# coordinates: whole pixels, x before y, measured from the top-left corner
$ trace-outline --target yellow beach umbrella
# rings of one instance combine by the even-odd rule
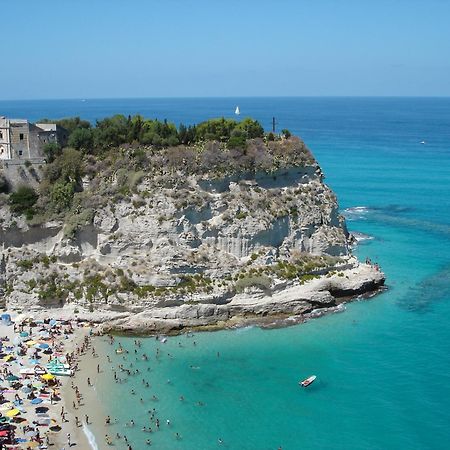
[[[2,359],[7,362],[8,362],[15,359],[13,355],[10,354],[6,356]]]
[[[47,381],[49,381],[55,379],[55,376],[49,373],[45,373],[47,374],[41,375],[41,378]]]
[[[13,417],[19,414],[20,412],[21,411],[17,409],[13,409],[8,411],[4,414],[8,417]]]
[[[28,341],[26,343],[27,346],[32,346],[36,344],[37,344],[37,342],[32,340]]]

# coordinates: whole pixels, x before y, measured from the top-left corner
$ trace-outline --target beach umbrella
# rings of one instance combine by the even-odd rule
[[[49,409],[48,407],[40,406],[35,408],[36,413],[41,414],[46,413]]]
[[[24,331],[22,332],[20,332],[20,337],[28,337],[29,335],[29,333]]]
[[[32,392],[33,389],[27,386],[25,386],[21,389],[22,391],[22,392],[26,394]]]
[[[55,376],[49,373],[45,373],[44,375],[40,375],[42,376],[40,377],[46,381],[50,381],[56,378],[55,377]]]
[[[56,432],[62,431],[61,430],[62,428],[58,425],[53,426],[49,427],[50,430]]]
[[[42,375],[46,373],[47,372],[46,369],[41,366],[37,365],[36,365],[34,369],[36,375]]]
[[[19,414],[20,414],[20,410],[15,408],[16,409],[12,409],[6,412],[5,415],[8,417],[13,417]]]
[[[49,348],[49,344],[45,343],[41,343],[37,344],[37,347],[41,349],[45,349]]]
[[[33,340],[30,340],[25,343],[25,344],[30,347],[37,344],[37,342]]]
[[[22,417],[17,416],[12,419],[15,423],[18,423],[27,422],[27,419],[23,417]]]
[[[15,359],[15,357],[13,355],[9,354],[3,358],[4,360],[4,361],[8,362]]]
[[[10,402],[9,402],[2,404],[0,407],[0,411],[5,411],[11,408],[12,408],[13,404]]]
[[[18,379],[20,378],[14,375],[10,375],[5,379],[10,382],[16,381],[20,380]]]
[[[42,403],[43,400],[40,398],[36,398],[32,400],[31,403],[32,405],[33,403],[33,405]]]

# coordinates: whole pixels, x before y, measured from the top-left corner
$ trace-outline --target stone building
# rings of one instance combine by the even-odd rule
[[[46,143],[58,143],[62,145],[66,144],[68,136],[68,132],[63,128],[55,124],[33,124],[24,119],[9,119],[5,117],[0,117],[0,160],[20,162],[25,160],[38,161],[44,161],[44,156],[43,149]]]

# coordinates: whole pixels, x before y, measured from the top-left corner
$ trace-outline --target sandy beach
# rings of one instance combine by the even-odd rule
[[[78,424],[67,398],[74,375],[78,369],[78,362],[85,339],[91,329],[76,321],[65,321],[49,319],[43,320],[34,320],[13,314],[4,313],[0,322],[1,353],[0,358],[1,398],[0,411],[0,448],[9,449],[22,449],[35,448],[44,449],[53,448],[57,450],[71,448],[87,449],[92,448],[82,430],[81,416]]]

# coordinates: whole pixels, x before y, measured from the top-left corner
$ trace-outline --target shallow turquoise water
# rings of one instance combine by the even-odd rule
[[[148,115],[191,123],[205,117],[227,115],[238,103],[242,112],[260,119],[268,128],[272,114],[276,115],[280,128],[286,127],[303,136],[323,167],[328,182],[337,193],[342,210],[348,215],[348,228],[373,237],[362,243],[356,251],[363,259],[367,256],[380,263],[387,276],[388,291],[374,299],[348,305],[346,312],[314,320],[304,325],[278,330],[245,329],[172,338],[164,345],[152,339],[144,340],[142,352],[152,355],[149,363],[132,361],[143,373],[149,364],[153,370],[144,376],[152,385],[151,389],[142,388],[142,375],[132,377],[124,384],[106,382],[98,388],[113,414],[123,423],[133,417],[139,426],[126,431],[136,450],[144,449],[147,435],[140,432],[141,425],[149,425],[146,411],[155,407],[162,422],[162,430],[150,436],[156,449],[278,449],[418,449],[446,449],[450,440],[450,326],[450,251],[450,99],[219,99],[98,101],[55,103],[0,103],[3,113],[36,118],[63,111],[63,115],[78,113],[90,119],[117,112],[131,113],[139,111]],[[297,381],[314,372],[319,380],[308,389],[299,389]],[[122,344],[130,349],[130,361],[134,360],[133,339],[120,338]],[[163,354],[157,363],[154,354],[158,346]],[[160,398],[156,403],[149,399],[154,393]],[[169,430],[165,423],[167,417],[173,422]],[[175,440],[174,432],[181,433],[182,440]],[[130,395],[133,388],[139,393]]]

